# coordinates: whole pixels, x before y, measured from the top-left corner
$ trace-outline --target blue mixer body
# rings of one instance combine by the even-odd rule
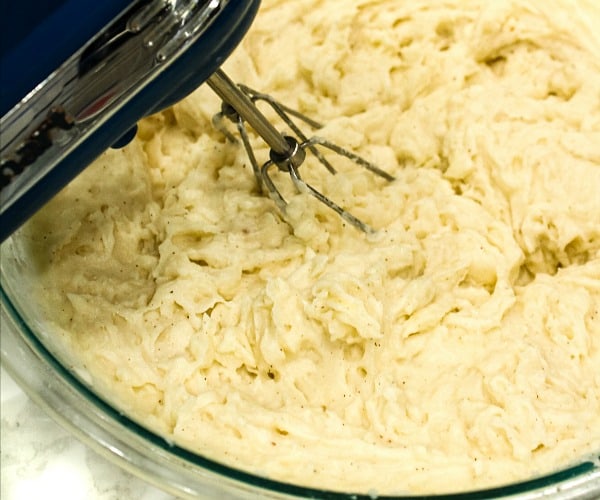
[[[126,5],[124,1],[90,2],[75,0],[48,0],[44,2],[10,1],[3,1],[1,5],[2,19],[2,27],[0,34],[0,117],[5,114],[58,67],[120,13]]]
[[[57,192],[104,151],[122,140],[141,118],[175,103],[197,88],[221,65],[245,35],[258,9],[260,0],[233,0],[225,3],[218,15],[197,40],[173,61],[168,68],[151,81],[139,86],[126,104],[97,127],[75,148],[20,194],[0,213],[0,242],[5,239]],[[42,7],[38,2],[2,2],[0,77],[0,116],[4,116],[16,106],[24,106],[22,99],[106,26],[125,12],[131,2],[121,0],[104,0],[100,2],[79,0],[47,0]]]

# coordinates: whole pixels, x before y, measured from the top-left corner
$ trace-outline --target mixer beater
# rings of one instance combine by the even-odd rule
[[[265,191],[284,215],[288,204],[276,186],[269,172],[274,167],[288,174],[299,192],[306,192],[339,214],[342,218],[355,227],[366,233],[373,233],[374,229],[356,217],[302,179],[298,168],[305,162],[307,151],[314,155],[317,159],[334,176],[338,172],[317,148],[319,146],[347,158],[387,181],[393,181],[394,177],[367,160],[344,148],[321,137],[315,136],[308,138],[291,118],[293,116],[304,122],[313,128],[322,128],[321,124],[297,111],[282,104],[269,95],[258,92],[244,85],[236,86],[222,70],[218,70],[208,78],[207,83],[210,87],[223,101],[222,109],[213,120],[214,125],[232,140],[231,135],[222,124],[222,118],[226,117],[236,125],[253,169],[258,186]],[[270,159],[260,167],[251,146],[245,122],[249,123],[258,134],[270,147]],[[258,101],[266,101],[296,136],[280,134],[272,124],[258,109],[256,105]]]

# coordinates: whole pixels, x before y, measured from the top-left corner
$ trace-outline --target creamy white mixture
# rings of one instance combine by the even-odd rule
[[[303,485],[358,492],[446,492],[508,483],[563,466],[600,447],[600,5],[596,0],[343,0],[265,0],[253,28],[224,69],[236,80],[265,91],[327,125],[318,134],[354,150],[397,176],[392,184],[333,157],[342,172],[335,177],[316,164],[303,165],[305,179],[379,231],[370,237],[345,224],[333,211],[308,196],[296,193],[283,173],[276,178],[291,201],[285,221],[270,199],[259,194],[244,149],[227,141],[210,125],[219,101],[204,87],[171,109],[142,122],[137,140],[125,149],[106,153],[38,214],[21,235],[30,240],[42,281],[44,302],[55,323],[56,334],[75,354],[79,368],[89,371],[96,387],[148,426],[199,453],[258,474]],[[259,162],[267,159],[267,146],[253,136]]]

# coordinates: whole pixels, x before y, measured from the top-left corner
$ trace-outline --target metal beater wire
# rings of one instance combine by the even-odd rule
[[[288,173],[297,191],[308,193],[340,215],[344,220],[365,233],[376,232],[373,228],[347,211],[302,179],[298,168],[303,164],[306,154],[306,150],[310,151],[331,174],[336,175],[336,170],[316,146],[320,146],[348,159],[387,181],[393,181],[394,177],[362,157],[338,145],[318,136],[307,137],[291,117],[301,120],[312,128],[317,129],[323,127],[320,123],[291,108],[280,103],[270,95],[258,92],[244,85],[236,85],[220,70],[207,81],[223,102],[221,111],[213,117],[213,125],[230,140],[236,142],[235,138],[223,124],[223,118],[227,118],[235,124],[253,169],[259,189],[266,190],[281,212],[285,214],[288,203],[274,183],[269,172],[275,166],[278,170]],[[248,122],[271,148],[270,158],[260,168],[252,148],[245,122]],[[279,134],[256,106],[256,101],[262,101],[268,104],[297,137]]]

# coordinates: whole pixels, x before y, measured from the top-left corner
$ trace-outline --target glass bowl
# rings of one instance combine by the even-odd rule
[[[376,493],[368,494],[342,493],[302,487],[271,480],[229,467],[179,447],[140,425],[111,405],[86,382],[84,377],[66,361],[68,356],[52,340],[31,292],[36,278],[34,265],[28,258],[17,233],[2,244],[0,294],[2,327],[1,360],[4,367],[30,397],[61,425],[90,447],[129,472],[174,495],[184,498],[222,498],[243,499],[256,497],[281,499],[286,498],[368,499],[376,497]],[[600,456],[596,455],[583,457],[561,470],[525,481],[485,490],[426,496],[440,500],[488,498],[551,499],[600,499]],[[426,497],[404,496],[405,500]]]

